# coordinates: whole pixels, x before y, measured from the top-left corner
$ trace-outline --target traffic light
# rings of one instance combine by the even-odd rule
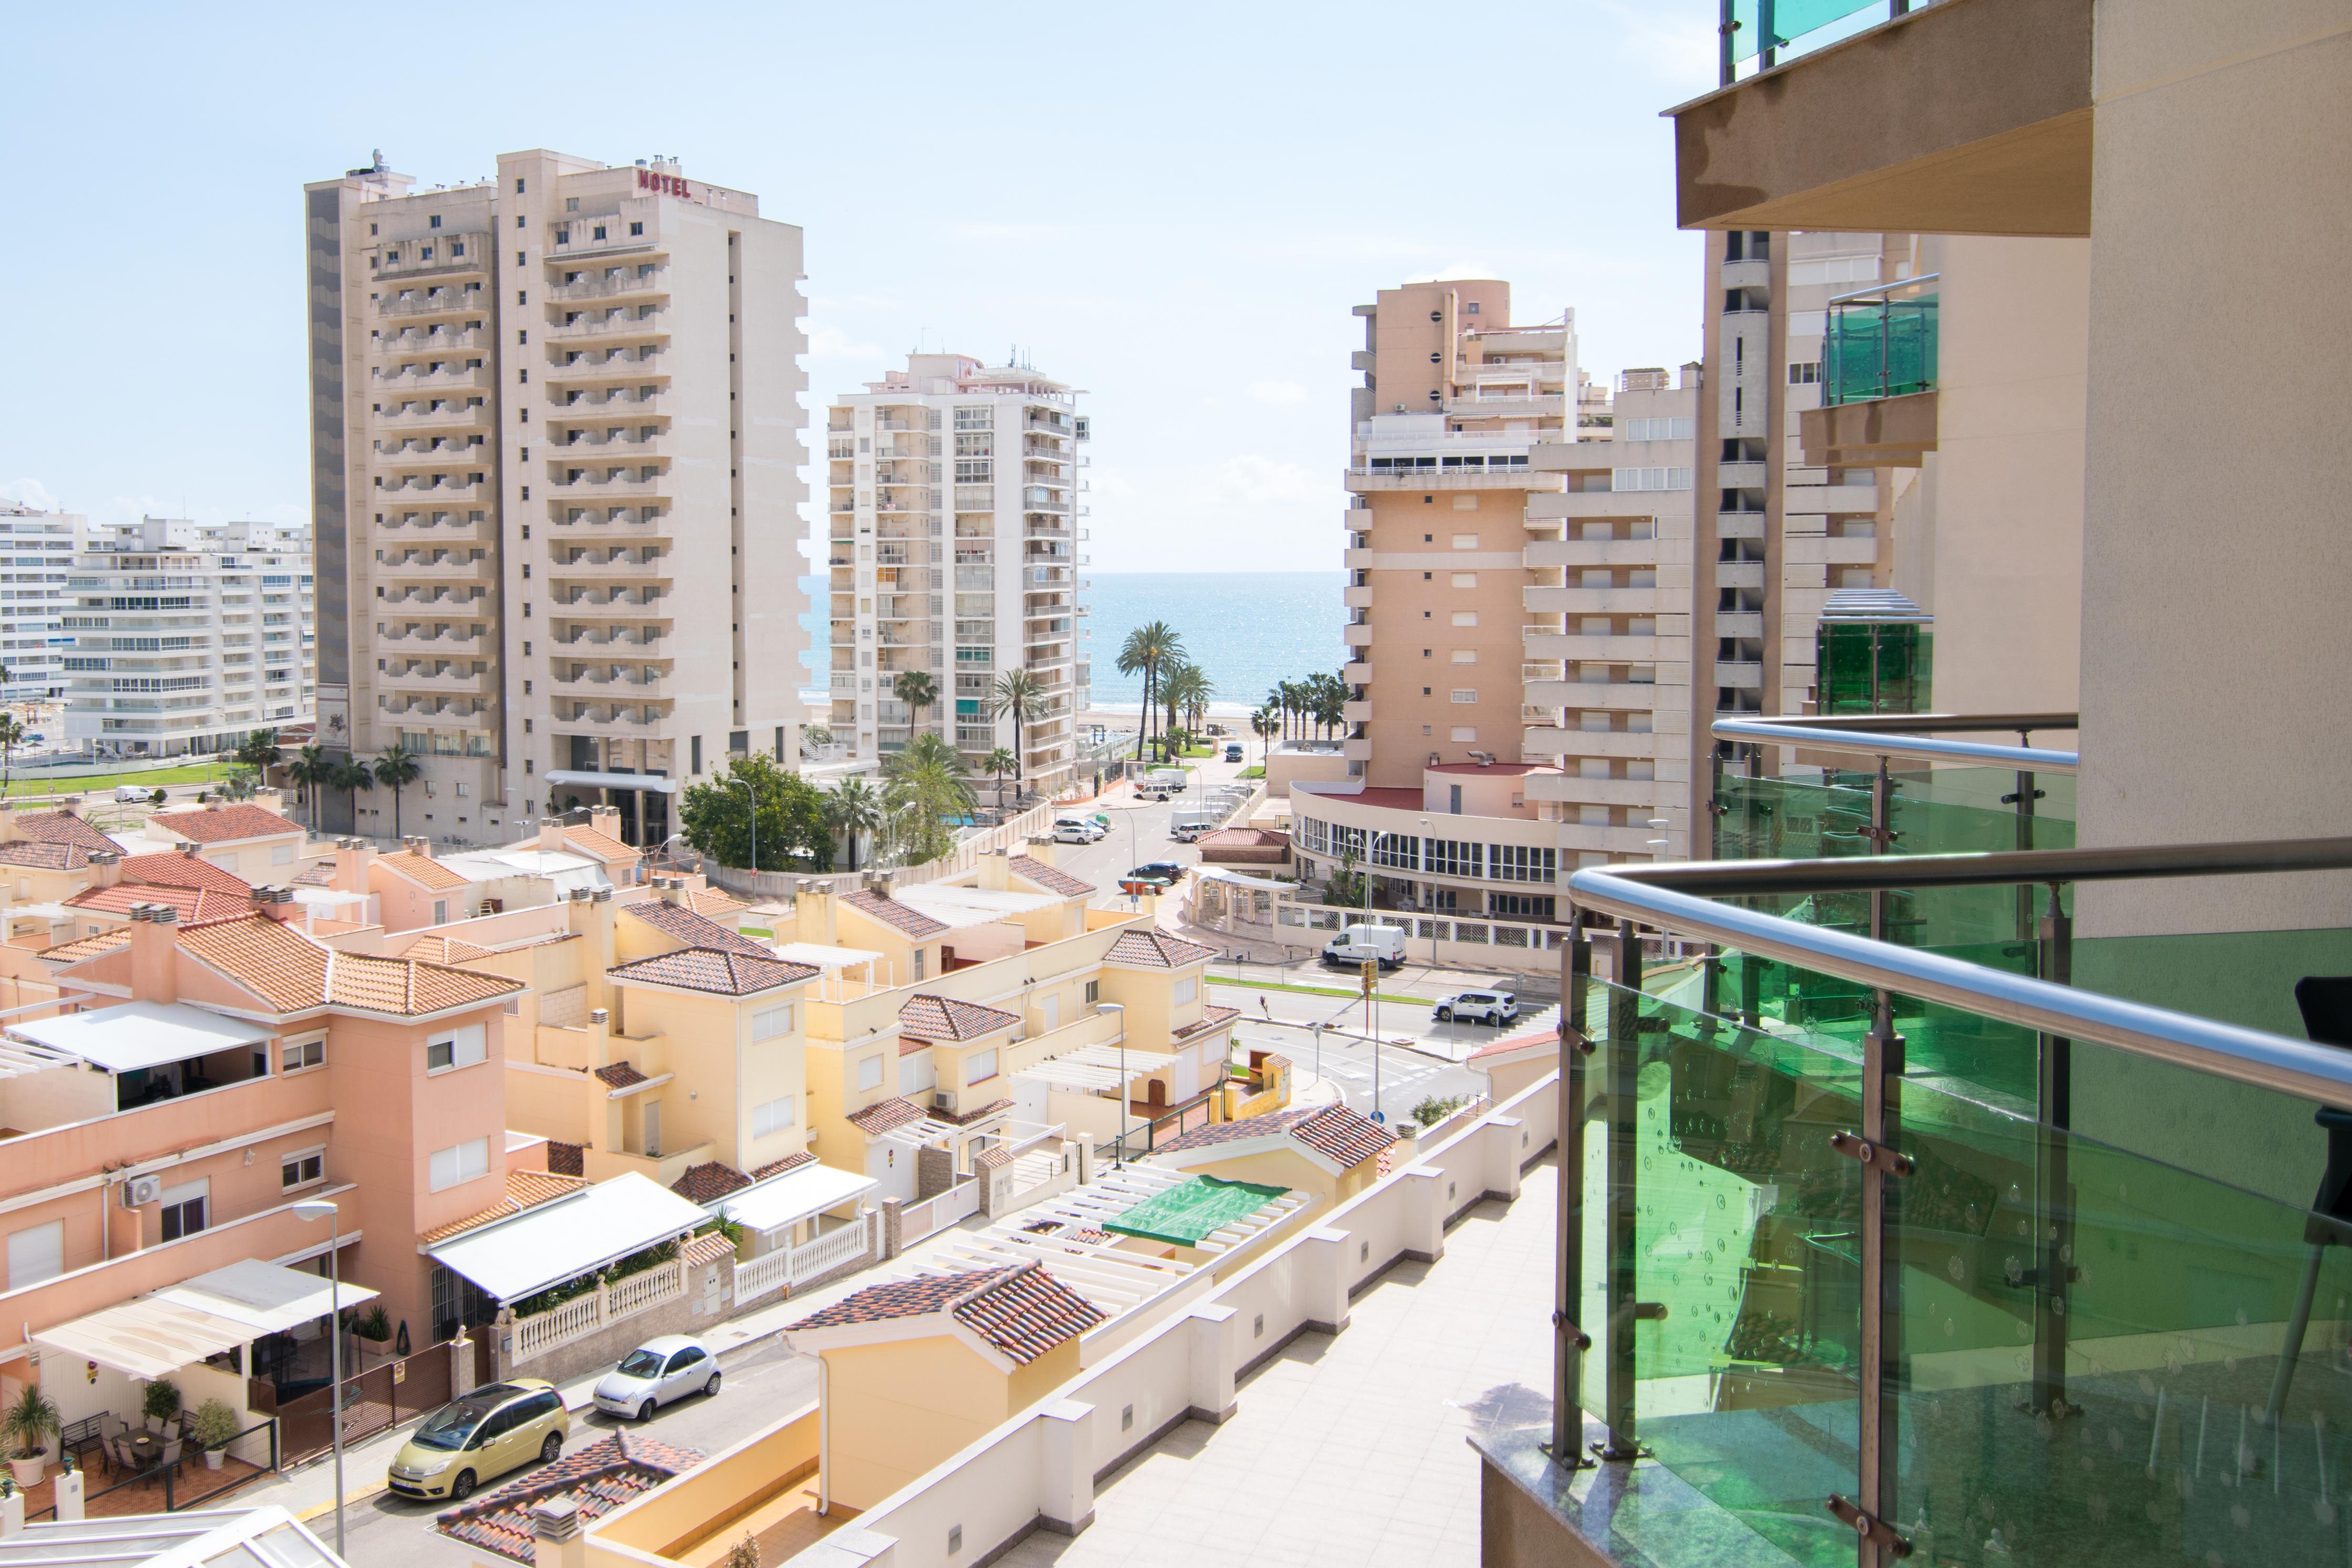
[[[1361,964],[1361,994],[1368,998],[1371,998],[1374,994],[1378,967],[1378,961],[1366,961]]]

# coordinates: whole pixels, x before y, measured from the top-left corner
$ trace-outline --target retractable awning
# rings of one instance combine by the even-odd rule
[[[568,785],[611,789],[641,790],[674,795],[678,789],[677,780],[658,775],[560,769],[551,771],[543,777],[551,785]]]
[[[1039,1062],[1014,1073],[1015,1080],[1045,1083],[1052,1088],[1082,1092],[1116,1090],[1119,1085],[1171,1067],[1178,1059],[1171,1054],[1131,1049],[1122,1051],[1117,1045],[1097,1043]]]
[[[726,1218],[753,1230],[772,1231],[863,1196],[879,1184],[874,1179],[857,1173],[819,1164],[804,1166],[726,1196],[717,1206]]]
[[[16,1039],[82,1060],[108,1072],[119,1073],[199,1058],[226,1051],[266,1044],[272,1037],[268,1030],[185,1004],[134,1001],[115,1006],[8,1026],[7,1034]]]
[[[99,1364],[147,1381],[167,1377],[210,1356],[376,1297],[376,1291],[344,1282],[338,1296],[330,1281],[315,1274],[250,1260],[31,1334],[32,1342],[45,1350]]]
[[[709,1218],[702,1208],[641,1175],[629,1172],[530,1208],[512,1218],[468,1230],[426,1250],[434,1261],[467,1279],[499,1302],[511,1302],[661,1242],[685,1235]]]

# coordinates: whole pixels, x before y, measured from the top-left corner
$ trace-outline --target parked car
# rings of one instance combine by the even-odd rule
[[[1157,883],[1162,885],[1172,885],[1183,877],[1186,868],[1179,863],[1171,862],[1154,862],[1139,865],[1129,872],[1124,880]]]
[[[1063,817],[1055,821],[1052,835],[1055,842],[1079,844],[1091,844],[1105,837],[1106,830],[1090,820],[1077,817]]]
[[[1442,999],[1435,1005],[1434,1017],[1440,1022],[1464,1021],[1498,1027],[1517,1019],[1519,1009],[1515,996],[1510,993],[1485,991],[1466,991]]]
[[[560,1394],[544,1379],[523,1377],[480,1386],[429,1415],[394,1455],[386,1476],[389,1489],[401,1496],[463,1500],[479,1485],[534,1459],[545,1461],[558,1458],[569,1429],[569,1416]]]
[[[625,1357],[596,1385],[593,1398],[597,1409],[643,1421],[650,1419],[657,1406],[698,1392],[716,1396],[721,1385],[721,1373],[711,1352],[699,1342],[688,1336],[671,1335],[650,1340]]]
[[[1227,763],[1242,762],[1244,758],[1244,747],[1236,742],[1224,746],[1223,758]]]

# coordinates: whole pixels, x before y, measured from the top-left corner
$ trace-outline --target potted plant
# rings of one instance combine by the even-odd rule
[[[10,1469],[15,1484],[22,1490],[37,1484],[43,1477],[47,1442],[58,1434],[61,1423],[58,1406],[35,1385],[26,1385],[16,1401],[0,1415],[0,1437],[7,1444]]]
[[[159,1379],[148,1384],[142,1396],[142,1412],[150,1430],[159,1435],[163,1434],[178,1416],[182,1406],[181,1395],[175,1385],[167,1379]]]
[[[195,1412],[191,1422],[191,1437],[203,1450],[206,1469],[215,1470],[222,1467],[224,1448],[238,1433],[237,1415],[223,1400],[207,1399]]]
[[[392,1326],[384,1307],[379,1301],[363,1312],[352,1309],[348,1314],[351,1332],[360,1340],[362,1357],[373,1356],[380,1359],[389,1354],[389,1342],[392,1336]]]

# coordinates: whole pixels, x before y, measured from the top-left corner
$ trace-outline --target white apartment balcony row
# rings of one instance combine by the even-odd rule
[[[378,425],[396,432],[415,429],[430,431],[490,426],[494,414],[482,397],[465,399],[430,399],[383,404],[372,417]]]
[[[417,317],[455,314],[485,309],[488,290],[482,283],[451,283],[383,290],[377,303],[379,315],[388,317]]]
[[[652,450],[666,431],[648,426],[631,428],[592,427],[587,421],[575,423],[561,439],[551,438],[547,449],[552,461],[573,458],[638,464],[663,455]],[[629,417],[649,417],[640,413]]]
[[[674,676],[668,672],[642,672],[617,665],[609,667],[581,667],[554,673],[550,679],[568,695],[596,695],[606,701],[635,701],[646,698],[658,699],[672,695],[677,689]]]
[[[487,551],[478,549],[463,552],[453,550],[377,551],[374,563],[377,572],[387,576],[466,579],[486,577],[497,570],[497,563],[488,558]]]
[[[613,315],[583,310],[565,313],[577,319],[551,322],[541,329],[546,340],[551,344],[563,345],[585,340],[600,342],[643,339],[667,340],[671,335],[671,313],[666,307],[606,307]]]
[[[574,649],[594,649],[600,659],[646,659],[667,658],[665,639],[660,633],[650,631],[632,632],[625,628],[580,627],[551,636],[551,644]]]
[[[1523,782],[1523,798],[1531,802],[1603,805],[1640,809],[1655,807],[1676,791],[1680,781],[1646,779],[1584,777],[1571,769],[1561,773],[1537,773],[1528,775]]]
[[[371,350],[383,359],[480,354],[491,346],[489,333],[470,324],[463,327],[415,327],[397,331],[386,332],[370,340]]]
[[[482,436],[462,434],[398,434],[374,440],[372,444],[376,462],[383,466],[406,469],[486,465],[496,454]]]
[[[558,383],[607,381],[641,381],[647,376],[667,375],[669,350],[650,345],[635,349],[624,347],[567,349],[551,346],[544,374],[549,382]]]
[[[589,503],[606,505],[624,499],[634,503],[667,497],[673,488],[666,470],[646,477],[643,472],[615,476],[600,475],[586,467],[568,465],[559,458],[547,463],[548,485],[561,493],[549,498],[556,505]]]
[[[377,710],[385,716],[412,720],[429,719],[438,725],[486,729],[491,722],[492,704],[481,697],[416,696],[396,698],[387,695],[378,695]]]
[[[1572,569],[1592,567],[1655,568],[1659,555],[1658,541],[1654,538],[1597,539],[1534,539],[1524,544],[1522,559],[1529,569]]]
[[[374,368],[373,379],[381,396],[422,396],[436,392],[481,391],[487,392],[492,386],[492,372],[482,365],[446,364],[439,370],[431,369],[432,361],[407,364],[397,369]]]
[[[567,269],[558,276],[565,280],[549,286],[546,298],[555,303],[619,299],[631,297],[667,294],[670,288],[668,267],[657,264],[632,264],[596,269]]]
[[[546,570],[551,578],[562,581],[593,581],[670,582],[675,577],[674,552],[646,550],[635,558],[616,550],[606,559],[596,559],[583,553],[551,561]]]
[[[1558,491],[1565,485],[1562,476],[1518,468],[1475,468],[1392,470],[1373,470],[1366,466],[1352,466],[1343,472],[1343,486],[1349,493],[1467,491]],[[1355,515],[1343,525],[1355,530],[1368,526],[1369,519]]]
[[[400,511],[386,512],[382,522],[370,525],[380,534],[457,538],[486,537],[490,527],[486,517],[477,521],[473,514],[481,508],[461,508],[453,510]]]
[[[659,389],[648,392],[641,388],[619,386],[604,388],[572,388],[550,396],[547,421],[553,426],[617,418],[631,419],[668,415],[674,412],[674,401]]]
[[[603,501],[583,507],[568,497],[549,507],[548,526],[562,530],[567,538],[601,538],[614,537],[611,530],[618,528],[633,538],[666,538],[670,509],[664,506],[614,505]]]
[[[1533,612],[1550,614],[1639,614],[1677,611],[1687,606],[1688,593],[1660,590],[1652,582],[1639,585],[1600,587],[1557,587],[1529,586],[1523,588],[1523,607]]]
[[[560,727],[559,733],[589,735],[608,737],[649,737],[658,733],[670,720],[666,707],[630,706],[594,706],[583,704],[568,714],[560,712],[551,716],[551,724]]]
[[[1522,754],[1526,758],[1554,760],[1563,757],[1583,757],[1654,761],[1660,753],[1659,736],[1652,731],[1616,730],[1601,731],[1532,726],[1522,734]]]
[[[445,651],[454,653],[465,653],[478,650],[493,651],[497,642],[488,635],[455,629],[444,624],[429,628],[420,625],[399,625],[379,628],[376,634],[377,643],[400,648],[411,643],[428,646],[436,652]]]
[[[1528,627],[1523,633],[1524,657],[1535,661],[1576,661],[1613,664],[1653,664],[1663,659],[1686,659],[1689,642],[1687,635],[1661,635],[1657,633],[1586,634],[1544,627]]]
[[[389,667],[379,674],[378,684],[396,688],[446,692],[474,692],[484,683],[494,678],[488,665],[469,664],[462,668],[454,664],[443,664]]]
[[[667,595],[657,589],[589,588],[581,587],[572,589],[568,594],[558,592],[550,594],[551,604],[564,618],[578,618],[616,616],[637,620],[657,618],[667,621]]]
[[[1606,682],[1543,676],[1522,683],[1523,700],[1553,713],[1585,711],[1617,713],[1649,713],[1667,705],[1686,707],[1686,673],[1683,682],[1630,681]],[[1687,665],[1671,666],[1686,672]]]

